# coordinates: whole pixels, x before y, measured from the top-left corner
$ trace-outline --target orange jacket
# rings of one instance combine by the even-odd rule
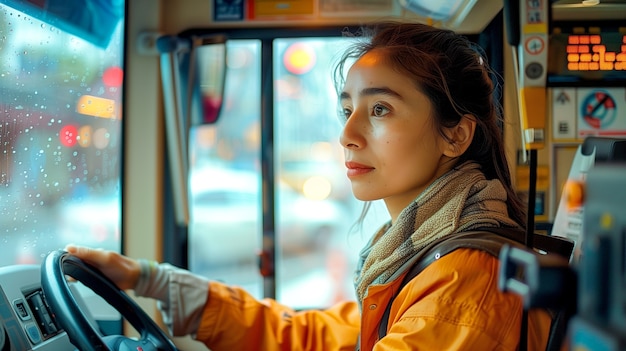
[[[498,288],[498,271],[499,261],[488,253],[469,249],[458,249],[431,264],[401,290],[392,304],[387,335],[378,341],[378,325],[387,304],[402,279],[402,275],[389,284],[370,287],[360,315],[356,302],[340,303],[328,309],[297,312],[270,299],[258,301],[241,289],[217,283],[211,283],[209,296],[196,337],[213,351],[258,350],[317,350],[321,351],[354,350],[360,332],[360,351],[410,350],[517,350],[523,302],[519,296],[500,292]],[[550,318],[544,311],[531,311],[529,327],[529,350],[544,350],[548,337]]]

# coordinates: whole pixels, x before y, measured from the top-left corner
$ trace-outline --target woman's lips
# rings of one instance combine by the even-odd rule
[[[347,176],[349,177],[353,177],[365,174],[370,172],[374,170],[375,168],[355,162],[354,162],[349,161],[344,164],[347,168]]]

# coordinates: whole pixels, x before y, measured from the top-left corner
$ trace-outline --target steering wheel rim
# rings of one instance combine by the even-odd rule
[[[91,289],[98,295],[104,299],[122,315],[140,334],[140,338],[137,340],[115,335],[113,345],[119,345],[125,343],[141,346],[145,351],[152,350],[173,351],[177,350],[173,343],[161,329],[145,312],[141,307],[96,268],[63,250],[57,250],[48,254],[42,264],[41,275],[42,288],[49,306],[55,314],[57,321],[66,332],[73,345],[82,351],[93,350],[111,350],[107,342],[91,324],[79,306],[71,291],[65,276],[70,276]]]

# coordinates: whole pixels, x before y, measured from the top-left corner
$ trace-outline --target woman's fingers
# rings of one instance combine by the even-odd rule
[[[106,258],[107,253],[101,249],[95,249],[87,247],[81,246],[77,246],[73,244],[70,244],[65,247],[65,251],[66,251],[75,256],[97,267],[106,264],[107,256]]]
[[[98,249],[70,244],[65,247],[66,251],[71,254],[90,264],[99,270],[116,284],[120,288],[124,290],[134,288],[139,277],[140,271],[140,266],[137,261],[113,251]]]

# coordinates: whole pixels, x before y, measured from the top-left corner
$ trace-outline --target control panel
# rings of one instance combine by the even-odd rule
[[[0,351],[28,351],[32,350],[51,351],[76,350],[76,348],[71,344],[67,335],[58,325],[49,307],[40,285],[40,267],[36,265],[20,265],[14,266],[0,267]]]

